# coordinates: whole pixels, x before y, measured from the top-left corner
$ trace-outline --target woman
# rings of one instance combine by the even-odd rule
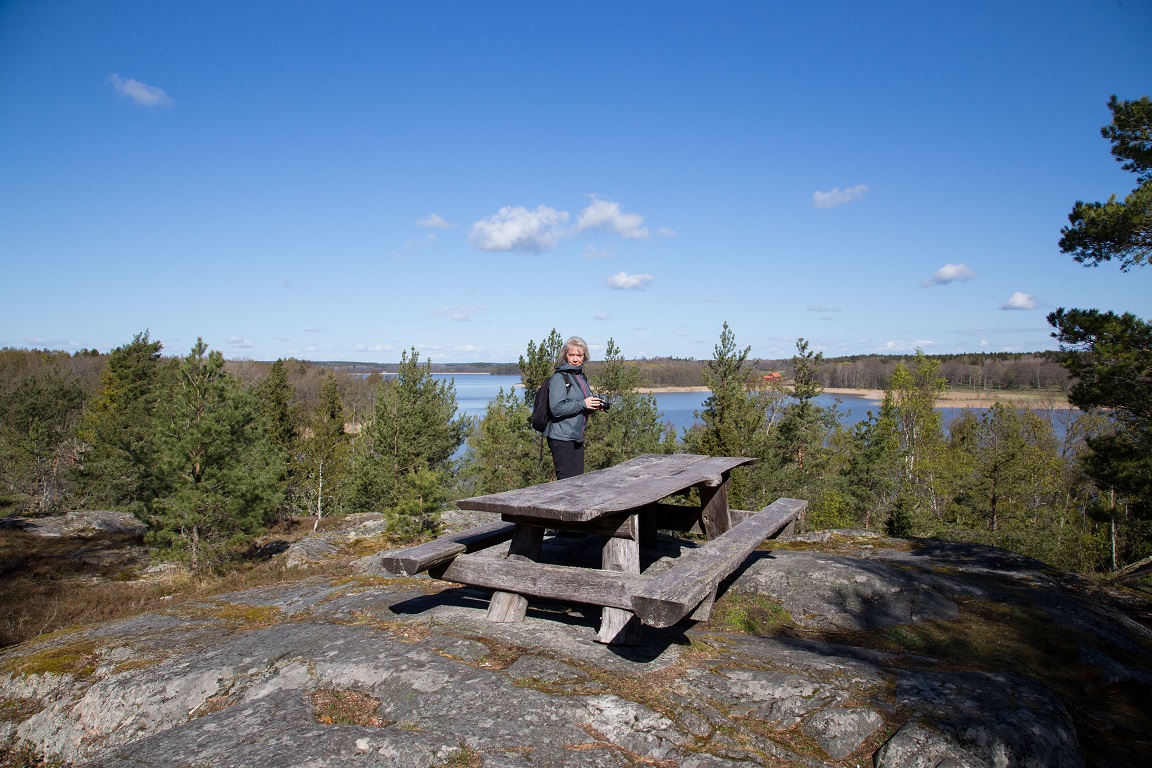
[[[552,419],[549,423],[545,432],[554,464],[557,480],[584,474],[584,438],[587,416],[590,412],[601,409],[603,404],[600,398],[593,395],[582,367],[589,355],[587,343],[579,337],[572,336],[564,345],[556,371],[549,379],[549,408]]]

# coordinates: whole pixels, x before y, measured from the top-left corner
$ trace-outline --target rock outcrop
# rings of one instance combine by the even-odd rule
[[[316,578],[237,593],[40,639],[0,654],[0,741],[28,746],[59,762],[105,768],[396,766],[681,766],[685,768],[752,766],[941,766],[1067,768],[1152,764],[1145,725],[1152,694],[1152,635],[1130,606],[1083,581],[1007,552],[969,545],[891,540],[860,532],[823,532],[754,555],[726,588],[711,621],[647,633],[640,648],[613,648],[594,643],[598,611],[578,604],[533,604],[524,623],[486,622],[487,593],[423,578],[391,578],[378,570],[379,556],[363,558],[359,576],[343,580]],[[578,538],[549,539],[555,550],[580,547]]]

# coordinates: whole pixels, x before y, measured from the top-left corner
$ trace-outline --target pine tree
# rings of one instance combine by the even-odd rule
[[[10,392],[0,395],[0,481],[11,501],[26,513],[38,514],[55,510],[62,502],[67,492],[67,478],[77,452],[75,437],[84,403],[84,391],[77,383],[54,368],[50,368],[26,377]]]
[[[361,430],[355,451],[355,473],[351,497],[352,508],[363,511],[389,510],[411,495],[413,485],[425,482],[428,472],[436,473],[443,485],[449,483],[450,460],[457,449],[462,445],[471,420],[465,416],[458,417],[454,384],[449,380],[437,380],[432,376],[430,364],[420,365],[418,352],[414,349],[403,354],[395,378],[382,381],[377,392],[374,419]],[[416,472],[425,473],[418,477],[412,476]]]
[[[660,422],[660,415],[653,397],[638,392],[641,382],[641,375],[638,367],[625,362],[613,339],[609,339],[603,363],[599,366],[591,381],[593,392],[609,400],[610,408],[590,416],[586,446],[586,466],[591,470],[612,466],[646,453],[669,452],[674,448],[675,433]]]
[[[149,541],[163,550],[188,559],[192,572],[199,574],[210,568],[225,548],[242,544],[268,524],[279,501],[275,462],[260,424],[258,402],[239,380],[225,372],[221,352],[210,351],[200,338],[187,356],[171,364],[170,375],[158,409],[158,473],[165,487],[151,505]]]
[[[694,415],[704,423],[684,432],[684,445],[689,452],[715,456],[741,456],[765,460],[768,454],[768,414],[775,404],[773,394],[764,388],[747,361],[750,347],[737,350],[734,334],[725,321],[723,325],[720,341],[714,348],[714,355],[702,371],[702,377],[710,392],[703,409]],[[733,505],[747,507],[763,502],[771,480],[764,472],[772,467],[769,462],[750,468],[734,469],[730,500]]]
[[[555,479],[551,460],[543,443],[543,437],[533,431],[529,425],[531,406],[513,391],[506,392],[501,388],[496,398],[489,402],[484,417],[469,431],[468,450],[460,473],[471,495],[495,493],[525,487]]]
[[[743,456],[759,454],[765,417],[764,412],[749,393],[754,387],[753,372],[747,360],[751,347],[737,351],[734,333],[725,321],[719,342],[714,349],[714,355],[702,371],[702,377],[710,393],[704,402],[704,408],[694,414],[704,424],[687,432],[683,438],[691,451],[714,456]]]
[[[280,496],[287,505],[295,494],[295,486],[298,481],[294,457],[296,438],[295,420],[291,403],[294,393],[289,383],[284,361],[278,358],[273,364],[268,373],[252,390],[258,404],[260,426],[268,445]],[[290,507],[284,506],[280,510],[281,516],[290,516]]]
[[[524,398],[526,403],[531,403],[538,389],[545,384],[553,373],[563,347],[564,341],[554,327],[550,333],[538,346],[530,339],[526,356],[519,357],[519,366],[521,373],[521,380],[524,387]]]
[[[847,486],[854,501],[855,514],[863,527],[870,530],[887,524],[893,512],[900,483],[899,445],[894,419],[889,415],[874,414],[869,411],[867,420],[857,424],[847,447],[848,463],[845,470]]]
[[[1069,401],[1084,410],[1105,410],[1114,420],[1113,428],[1090,438],[1083,464],[1101,491],[1095,507],[1110,520],[1113,562],[1140,559],[1152,551],[1152,377],[1152,325],[1131,314],[1060,308],[1047,317],[1065,354],[1062,364],[1078,379],[1069,394]],[[1070,226],[1061,230],[1060,249],[1080,262],[1093,267],[1116,258],[1122,271],[1148,266],[1152,247],[1152,100],[1147,96],[1124,102],[1113,95],[1107,104],[1114,118],[1100,133],[1112,143],[1111,153],[1124,169],[1137,174],[1137,188],[1121,202],[1113,195],[1105,204],[1077,202],[1069,216]]]
[[[305,425],[296,444],[294,458],[297,482],[294,489],[299,510],[315,516],[317,528],[322,517],[336,513],[343,507],[349,475],[350,441],[345,431],[346,412],[339,394],[337,381],[328,374],[323,382],[318,409],[306,415]]]
[[[163,372],[160,357],[162,343],[150,340],[148,330],[135,335],[132,341],[113,350],[108,356],[106,369],[102,372],[100,390],[86,411],[80,434],[87,446],[77,473],[81,493],[87,503],[142,514],[157,491],[155,416]]]
[[[818,378],[818,368],[823,358],[822,353],[811,352],[807,340],[801,338],[796,341],[797,354],[791,357],[795,373],[791,396],[793,401],[783,410],[777,437],[786,462],[794,464],[801,473],[805,471],[805,460],[808,455],[821,450],[826,436],[827,420],[823,411],[814,401],[823,391]]]

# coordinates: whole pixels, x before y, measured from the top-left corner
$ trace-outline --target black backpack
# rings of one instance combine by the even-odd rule
[[[551,420],[549,405],[549,385],[551,378],[550,376],[535,393],[532,411],[529,420],[532,427],[535,431],[544,432]],[[566,387],[566,391],[571,388],[572,383],[567,373],[560,372],[564,379]]]

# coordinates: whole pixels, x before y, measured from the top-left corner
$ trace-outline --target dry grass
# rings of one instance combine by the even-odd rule
[[[335,688],[316,689],[310,696],[316,722],[327,725],[341,724],[380,728],[388,726],[391,722],[379,717],[377,713],[381,704],[380,700],[358,690]]]
[[[164,585],[131,583],[125,580],[133,573],[113,559],[93,554],[115,549],[128,549],[139,544],[137,538],[121,536],[101,536],[83,539],[39,537],[8,528],[0,530],[0,647],[14,644],[66,627],[118,618],[159,607],[168,591]]]
[[[347,559],[315,566],[304,571],[286,569],[281,560],[258,555],[255,548],[248,558],[237,561],[225,572],[194,579],[183,567],[157,578],[134,580],[148,563],[140,555],[140,539],[131,536],[108,535],[80,538],[35,536],[12,528],[0,528],[0,647],[7,647],[64,629],[125,618],[162,609],[168,609],[193,599],[320,576],[340,578],[351,573]],[[301,536],[311,534],[311,522],[284,526],[276,535]],[[328,527],[340,524],[336,519],[323,521]],[[125,555],[119,558],[108,555],[118,550]]]

